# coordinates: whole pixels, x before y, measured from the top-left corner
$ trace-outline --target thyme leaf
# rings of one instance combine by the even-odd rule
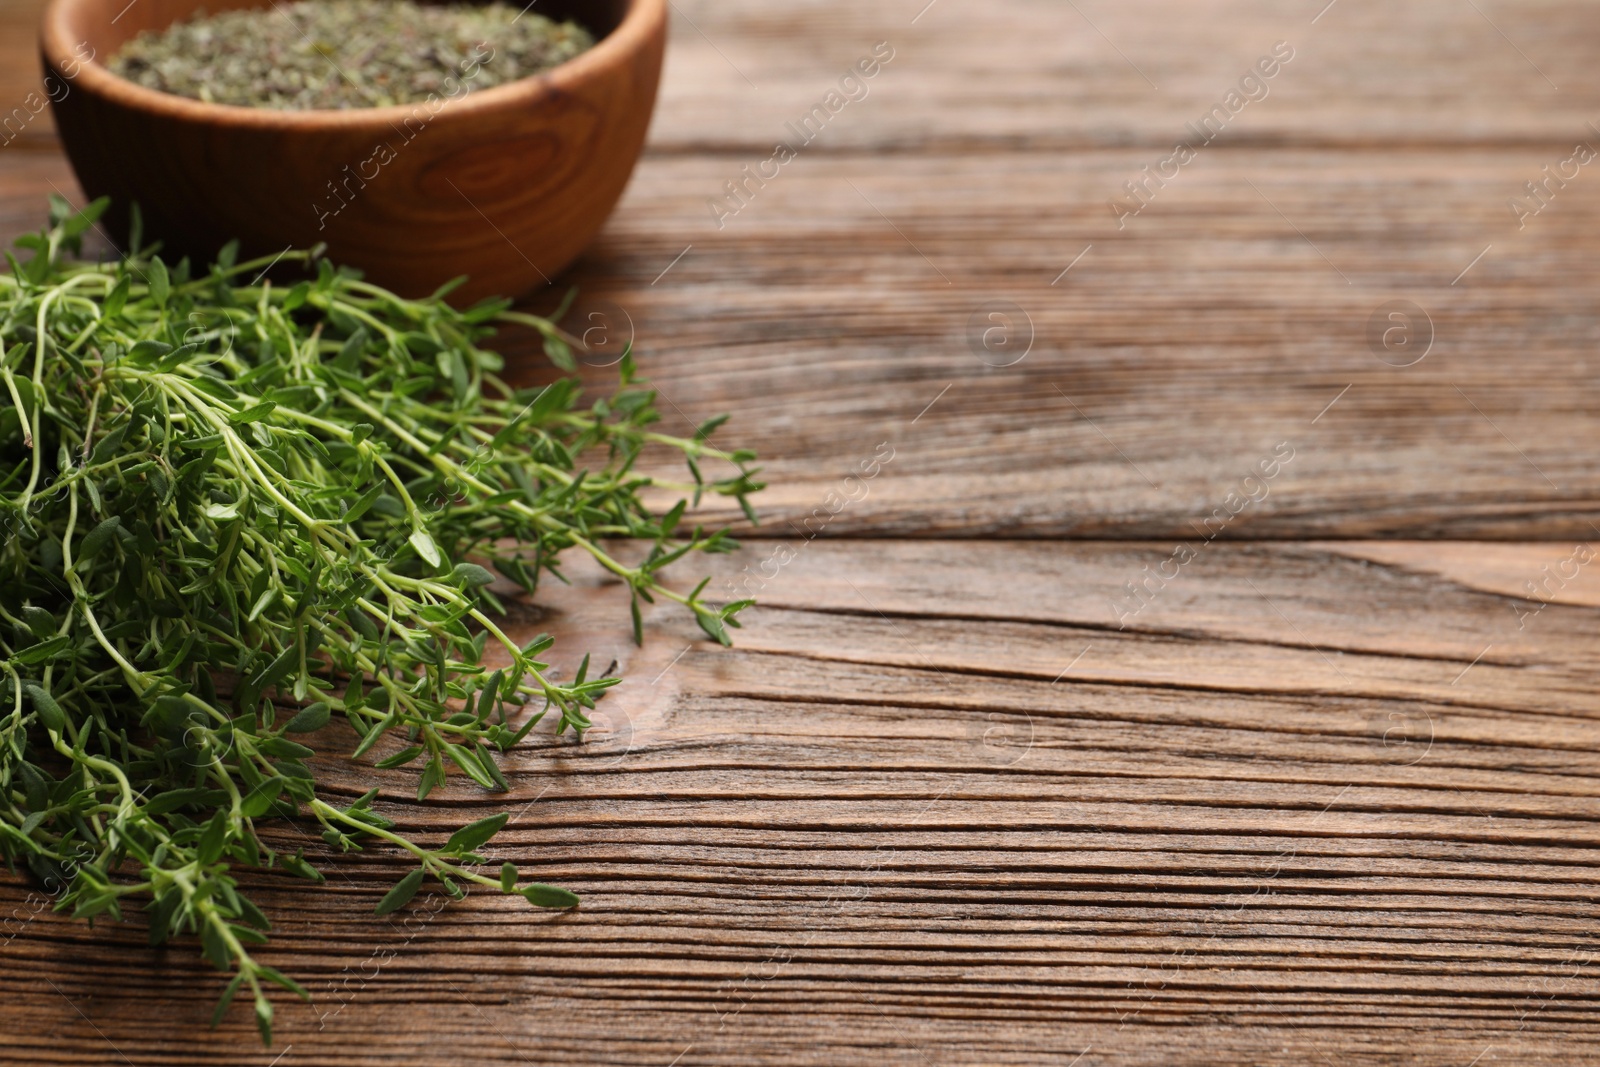
[[[0,281],[0,855],[43,880],[76,917],[117,919],[137,901],[148,915],[151,943],[197,934],[204,957],[231,975],[216,1017],[246,988],[265,1042],[271,1042],[270,985],[304,996],[302,987],[252,956],[270,925],[231,873],[243,866],[323,880],[303,851],[274,847],[259,829],[274,820],[315,827],[334,850],[382,847],[416,864],[376,905],[379,914],[404,906],[429,877],[459,897],[463,883],[519,894],[538,907],[572,907],[577,896],[492,866],[480,852],[507,821],[500,814],[459,829],[440,845],[411,840],[375,809],[380,787],[343,803],[320,783],[309,761],[330,721],[355,730],[352,759],[366,759],[387,736],[398,741],[366,776],[387,785],[396,766],[414,768],[419,801],[457,771],[490,791],[509,788],[497,759],[548,716],[555,731],[580,733],[615,676],[555,678],[547,662],[548,636],[519,645],[498,626],[500,578],[531,594],[567,550],[584,550],[627,585],[636,601],[676,600],[723,644],[747,601],[717,604],[662,584],[660,570],[689,551],[723,552],[736,546],[724,531],[679,530],[683,503],[657,518],[640,499],[657,481],[634,470],[649,447],[681,451],[694,479],[681,488],[746,500],[761,487],[750,452],[723,453],[706,442],[716,419],[687,440],[656,431],[655,394],[638,381],[631,353],[621,361],[618,392],[585,405],[576,378],[515,390],[498,376],[503,360],[482,346],[502,323],[534,327],[563,362],[571,345],[556,325],[495,301],[458,311],[441,299],[405,300],[308,251],[240,264],[232,247],[204,272],[166,263],[134,233],[128,254],[113,263],[82,262],[80,239],[107,206],[100,200],[80,213],[54,198],[49,229],[16,242],[33,255]],[[605,549],[615,537],[649,542],[644,562],[629,567]],[[306,276],[288,287],[261,278],[274,261]],[[710,483],[699,472],[708,460],[732,471]]]

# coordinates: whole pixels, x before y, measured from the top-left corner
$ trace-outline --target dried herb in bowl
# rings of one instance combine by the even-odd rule
[[[722,532],[679,531],[687,500],[656,517],[638,495],[657,482],[632,469],[647,446],[681,451],[693,477],[682,488],[745,498],[759,488],[748,452],[720,452],[705,443],[720,417],[686,440],[654,432],[654,397],[623,358],[619,392],[583,407],[575,379],[517,391],[497,379],[501,358],[479,346],[500,322],[536,327],[553,362],[572,370],[572,354],[556,326],[493,301],[459,312],[437,297],[406,301],[306,252],[281,257],[310,275],[289,288],[258,279],[268,261],[236,263],[228,250],[203,274],[165,264],[133,234],[128,257],[104,265],[70,259],[105,202],[77,214],[56,199],[48,231],[18,241],[33,257],[0,278],[0,852],[61,892],[59,906],[90,920],[142,901],[153,943],[193,932],[212,963],[232,973],[217,1018],[242,988],[251,994],[264,1041],[271,1037],[270,983],[305,992],[251,954],[270,924],[230,873],[240,865],[322,880],[301,849],[273,848],[257,831],[269,819],[341,851],[377,844],[416,863],[378,904],[379,913],[404,906],[428,877],[457,897],[466,883],[517,893],[543,908],[577,903],[568,891],[522,880],[514,865],[484,874],[482,848],[507,820],[496,814],[433,844],[409,840],[373,807],[385,774],[360,798],[334,797],[315,780],[309,735],[337,717],[352,728],[353,759],[382,754],[376,768],[420,767],[416,796],[424,800],[452,768],[491,791],[508,788],[496,758],[550,714],[558,731],[583,731],[594,703],[617,679],[579,671],[560,682],[540,659],[551,639],[517,643],[497,626],[496,571],[531,593],[568,548],[586,551],[632,589],[634,637],[642,638],[639,599],[680,602],[723,644],[746,601],[715,605],[661,584],[659,571],[692,551],[721,552],[734,545]],[[639,566],[622,564],[601,545],[604,538],[637,538],[651,545]],[[707,483],[704,461],[731,464],[730,476]]]
[[[523,78],[551,68],[593,47],[593,35],[575,22],[558,23],[508,3],[438,6],[406,0],[300,0],[212,15],[201,14],[160,31],[146,31],[126,43],[110,60],[111,71],[143,86],[212,103],[291,110],[360,108],[415,103],[433,97],[449,98]]]

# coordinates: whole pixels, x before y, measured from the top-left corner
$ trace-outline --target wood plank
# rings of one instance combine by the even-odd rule
[[[1539,141],[1567,142],[1596,136],[1587,124],[1600,112],[1600,87],[1591,74],[1600,39],[1591,4],[1577,0],[1398,5],[1380,0],[1308,0],[1290,5],[1253,0],[1208,0],[1179,4],[998,0],[986,3],[914,0],[872,5],[826,0],[764,7],[681,0],[674,26],[673,56],[653,138],[658,147],[701,152],[764,149],[809,111],[876,42],[887,41],[896,53],[862,98],[844,105],[809,151],[920,151],[961,147],[1074,151],[1084,147],[1138,144],[1167,148],[1235,87],[1258,59],[1284,40],[1295,55],[1230,122],[1222,140],[1232,144],[1349,145]]]
[[[496,855],[585,894],[579,911],[554,918],[479,893],[450,908],[425,899],[386,921],[368,912],[403,864],[382,850],[335,859],[328,886],[308,892],[259,877],[252,882],[280,925],[268,958],[307,980],[318,1006],[282,1005],[278,1028],[291,1060],[361,1065],[400,1055],[406,1062],[827,1063],[1042,1063],[1170,1063],[1176,1039],[1195,1063],[1374,1062],[1465,1064],[1492,1047],[1497,1062],[1566,1063],[1595,1036],[1600,980],[1594,938],[1600,742],[1591,571],[1573,579],[1582,603],[1551,603],[1519,632],[1506,581],[1561,561],[1570,545],[1499,545],[1477,576],[1474,544],[1435,544],[1438,575],[1389,543],[1211,546],[1119,633],[1099,603],[1166,550],[1160,543],[818,543],[806,546],[770,580],[735,650],[708,648],[672,613],[653,612],[644,649],[628,644],[621,590],[584,567],[516,626],[557,632],[568,665],[582,650],[620,659],[626,675],[583,747],[537,740],[510,760],[511,796],[495,799],[453,782],[437,806],[408,803],[406,776],[347,766],[339,727],[318,734],[324,772],[347,793],[383,782],[386,813],[423,836],[495,809],[518,812]],[[109,1058],[108,1040],[132,1063],[237,1063],[251,1036],[242,1011],[213,1034],[203,1029],[218,982],[185,946],[144,948],[138,921],[94,930],[35,908],[21,884],[0,884],[14,1055],[49,1064]],[[719,582],[760,566],[774,547],[761,543],[716,564]]]
[[[41,105],[51,97],[42,81],[37,45],[39,23],[45,0],[0,0],[0,150],[8,154],[29,148],[49,148],[55,144],[54,124],[48,107]],[[54,88],[56,97],[69,89]]]
[[[575,282],[588,293],[626,307],[646,364],[682,427],[723,409],[737,413],[726,433],[761,450],[775,485],[763,503],[777,532],[864,490],[843,480],[887,442],[897,456],[862,499],[817,515],[831,534],[1192,537],[1255,465],[1286,441],[1296,452],[1266,497],[1226,524],[1225,537],[1372,536],[1591,537],[1600,491],[1587,456],[1596,396],[1588,365],[1595,306],[1576,237],[1599,223],[1600,188],[1574,188],[1520,233],[1504,199],[1531,161],[1503,152],[1417,150],[1382,154],[1238,150],[1207,158],[1119,233],[1104,200],[1145,156],[1121,151],[1045,154],[806,160],[767,187],[722,231],[695,213],[729,167],[714,159],[651,160]],[[1402,369],[1380,359],[1367,344],[1368,320],[1396,298],[1425,308],[1438,338],[1425,360]],[[969,339],[990,300],[1017,304],[1032,323],[1032,351],[1008,368]],[[1008,175],[1004,198],[981,196],[995,172]],[[654,277],[690,245],[693,249],[655,284]]]

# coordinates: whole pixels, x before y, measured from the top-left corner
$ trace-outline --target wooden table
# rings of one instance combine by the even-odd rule
[[[345,858],[320,890],[253,881],[278,930],[266,957],[314,990],[315,1005],[279,1001],[279,1047],[263,1052],[242,1009],[206,1029],[220,982],[188,944],[148,950],[139,921],[94,930],[39,909],[20,880],[1,884],[0,1061],[21,1063],[542,1064],[1539,1064],[1599,1062],[1600,659],[1596,659],[1600,328],[1600,168],[1564,162],[1600,139],[1600,17],[1578,0],[1075,2],[677,0],[668,70],[650,147],[622,207],[574,276],[591,308],[625,309],[648,372],[682,426],[731,409],[727,437],[760,449],[772,482],[744,551],[715,570],[760,590],[735,650],[708,648],[676,614],[658,612],[635,652],[615,589],[587,572],[524,618],[627,672],[583,747],[541,742],[509,761],[509,799],[454,785],[419,808],[401,771],[382,776],[388,815],[422,834],[497,809],[516,813],[501,852],[538,877],[582,892],[581,910],[549,917],[486,894],[376,920],[370,910],[404,865],[382,850]],[[43,118],[0,152],[0,232],[36,228],[51,188],[79,195]],[[777,176],[711,208],[880,41],[894,57]],[[28,91],[34,0],[4,0],[4,106]],[[1280,40],[1293,54],[1232,113],[1227,95]],[[1226,127],[1184,161],[1164,162],[1207,114]],[[352,791],[373,774],[333,748],[325,772]]]

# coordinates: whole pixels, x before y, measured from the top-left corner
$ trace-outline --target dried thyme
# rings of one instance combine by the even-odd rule
[[[148,88],[214,103],[290,110],[355,108],[420,103],[432,97],[448,99],[539,73],[576,56],[595,44],[589,32],[574,22],[559,23],[507,3],[441,6],[420,4],[409,0],[303,0],[293,3],[195,17],[159,31],[146,31],[125,44],[110,60],[111,71]]]

